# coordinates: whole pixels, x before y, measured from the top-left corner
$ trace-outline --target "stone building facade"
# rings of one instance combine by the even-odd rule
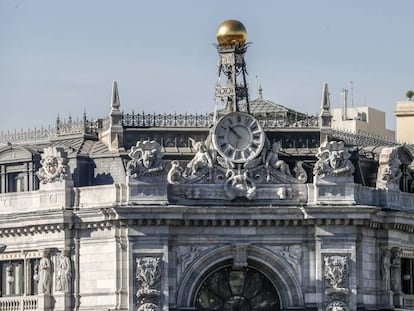
[[[221,69],[230,82],[217,87],[217,99],[224,102],[225,108],[209,115],[176,115],[121,114],[118,88],[114,82],[110,111],[107,117],[93,122],[87,120],[62,122],[58,119],[54,130],[18,133],[8,136],[0,150],[0,240],[3,245],[0,255],[1,289],[0,310],[324,310],[414,310],[414,157],[410,146],[389,144],[378,137],[358,135],[332,130],[328,86],[323,87],[320,117],[310,117],[299,113],[299,118],[275,121],[265,115],[250,110],[243,84],[236,82],[243,74],[245,42],[239,40],[236,46],[218,45]],[[265,111],[275,111],[277,107],[267,107]]]

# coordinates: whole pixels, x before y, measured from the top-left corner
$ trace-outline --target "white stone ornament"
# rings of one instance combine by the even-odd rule
[[[349,159],[351,155],[349,154],[348,150],[342,141],[324,141],[321,145],[316,156],[318,160],[315,165],[314,170],[314,175],[320,178],[337,177],[350,177],[354,174],[355,169],[352,163]]]
[[[50,183],[58,182],[69,179],[69,169],[67,165],[68,161],[66,152],[64,152],[63,148],[55,147],[49,147],[45,148],[40,162],[42,166],[37,173],[37,175],[41,183],[45,184]]]
[[[160,267],[161,257],[141,257],[136,259],[136,273],[137,287],[138,289],[136,295],[138,303],[138,311],[150,310],[151,311],[156,311],[160,310],[159,306],[160,302],[160,298],[161,292],[160,293],[161,272]]]
[[[163,154],[161,146],[158,142],[146,140],[147,141],[138,141],[135,147],[134,145],[128,155],[131,159],[127,164],[127,175],[131,176],[136,178],[142,176],[154,176],[162,174],[163,168],[161,159],[164,154]]]
[[[190,137],[189,139],[192,147],[196,152],[195,156],[193,158],[187,165],[185,172],[184,171],[185,176],[193,176],[198,175],[199,172],[205,169],[210,170],[213,166],[213,161],[208,149],[204,142],[201,141],[197,142]]]
[[[347,288],[348,276],[349,272],[348,267],[348,256],[330,255],[332,256],[324,256],[324,276],[327,282],[329,288],[333,289],[333,291],[338,291],[342,292],[342,291],[346,292],[348,290]]]
[[[402,174],[400,167],[402,163],[398,156],[398,147],[388,147],[382,149],[379,158],[379,165],[378,169],[377,178],[376,188],[386,190],[399,190],[399,185]]]
[[[349,311],[349,309],[346,303],[341,301],[334,301],[327,305],[326,311]]]

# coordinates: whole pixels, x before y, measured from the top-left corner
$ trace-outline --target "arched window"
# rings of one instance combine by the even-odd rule
[[[234,310],[241,311],[271,311],[280,310],[280,304],[278,295],[273,285],[268,278],[258,271],[252,268],[247,267],[242,269],[234,269],[230,266],[212,272],[203,282],[196,296],[195,304],[196,310],[201,311],[211,311],[209,310],[226,311]]]

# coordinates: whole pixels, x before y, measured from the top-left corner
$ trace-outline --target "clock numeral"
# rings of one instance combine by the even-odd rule
[[[241,151],[237,149],[236,151],[235,149],[235,151],[232,158],[233,158],[233,160],[239,159],[242,155],[242,152]]]
[[[218,138],[220,139],[224,139],[224,135],[219,135]]]
[[[243,151],[243,158],[246,159],[249,157],[252,151],[251,148],[249,148]]]
[[[240,123],[241,123],[241,116],[239,115],[237,115],[237,122]]]
[[[234,154],[234,150],[229,144],[225,150],[224,149],[224,154],[227,154],[225,155],[230,157]]]
[[[230,125],[233,125],[233,121],[230,117],[229,119],[227,119]]]

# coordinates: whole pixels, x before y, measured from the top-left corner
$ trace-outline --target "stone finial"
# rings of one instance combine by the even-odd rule
[[[118,93],[117,81],[114,80],[113,83],[112,93],[111,104],[111,109],[114,110],[114,109],[119,110],[120,106],[119,91]]]
[[[325,140],[327,140],[331,133],[332,129],[332,115],[330,109],[330,101],[328,88],[328,84],[326,82],[323,84],[322,95],[321,103],[320,122],[321,132],[320,136],[320,140],[321,142]]]

